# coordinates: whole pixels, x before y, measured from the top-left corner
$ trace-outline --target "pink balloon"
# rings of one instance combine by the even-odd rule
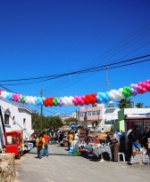
[[[147,91],[149,91],[150,93],[150,83],[148,84],[147,82],[146,87]]]
[[[150,80],[146,80],[145,82],[150,84]]]
[[[76,103],[76,99],[74,97],[72,101],[74,104],[75,106]]]
[[[138,82],[138,85],[141,86],[142,84],[142,82]]]

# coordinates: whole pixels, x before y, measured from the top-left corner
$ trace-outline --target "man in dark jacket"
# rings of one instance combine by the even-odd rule
[[[149,127],[148,125],[144,127],[145,129],[142,135],[141,144],[142,142],[142,147],[148,148],[147,147],[148,138],[150,138],[150,125]]]
[[[140,142],[141,144],[141,135],[139,131],[139,127],[137,126],[135,126],[135,127],[131,133],[130,133],[128,137],[129,141],[133,142],[132,143],[132,149],[134,150],[138,149],[140,152],[141,146]]]

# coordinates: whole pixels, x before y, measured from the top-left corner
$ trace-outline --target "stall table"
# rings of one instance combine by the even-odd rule
[[[111,161],[112,157],[111,146],[109,145],[105,145],[98,147],[94,147],[93,150],[93,154],[98,157],[101,155],[101,161],[103,161],[103,153],[106,152],[110,155],[109,156]]]
[[[131,164],[140,163],[147,163],[149,166],[150,162],[150,157],[147,155],[143,154],[139,154],[134,156],[132,154],[130,161]]]

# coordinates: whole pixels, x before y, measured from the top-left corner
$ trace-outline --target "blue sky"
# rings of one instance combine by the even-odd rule
[[[70,71],[75,71],[84,68],[108,64],[112,62],[125,60],[134,57],[149,54],[150,41],[150,1],[148,0],[96,0],[18,0],[2,0],[0,3],[0,46],[1,80],[26,78],[50,75],[62,73]],[[11,85],[5,82],[0,82],[4,86],[15,92],[26,95],[35,96],[40,96],[40,90],[43,89],[43,95],[46,97],[54,96],[53,97],[67,96],[84,95],[89,93],[106,92],[106,71],[100,71],[95,73],[89,73],[77,75],[72,75],[62,78],[49,81],[31,84]],[[130,66],[113,69],[108,69],[109,86],[109,90],[121,88],[132,83],[136,83],[150,78],[150,71],[149,73],[150,62],[146,62]],[[69,114],[79,107],[66,107],[58,107],[44,108],[44,115],[54,115],[59,112],[62,115]],[[139,102],[143,102],[145,106],[150,104],[150,93],[145,94],[130,98],[134,101]],[[39,108],[28,106],[35,110]]]

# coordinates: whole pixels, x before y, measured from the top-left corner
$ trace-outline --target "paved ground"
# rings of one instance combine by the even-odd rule
[[[44,157],[41,159],[36,158],[36,148],[32,149],[33,150],[26,154],[19,160],[16,160],[16,164],[17,176],[15,182],[73,182],[97,182],[101,181],[110,182],[135,182],[133,181],[150,182],[150,166],[146,165],[128,165],[122,162],[117,163],[105,161],[106,162],[101,162],[91,157],[89,158],[84,158],[80,156],[70,156],[64,147],[59,147],[56,145],[49,145],[50,157]]]

